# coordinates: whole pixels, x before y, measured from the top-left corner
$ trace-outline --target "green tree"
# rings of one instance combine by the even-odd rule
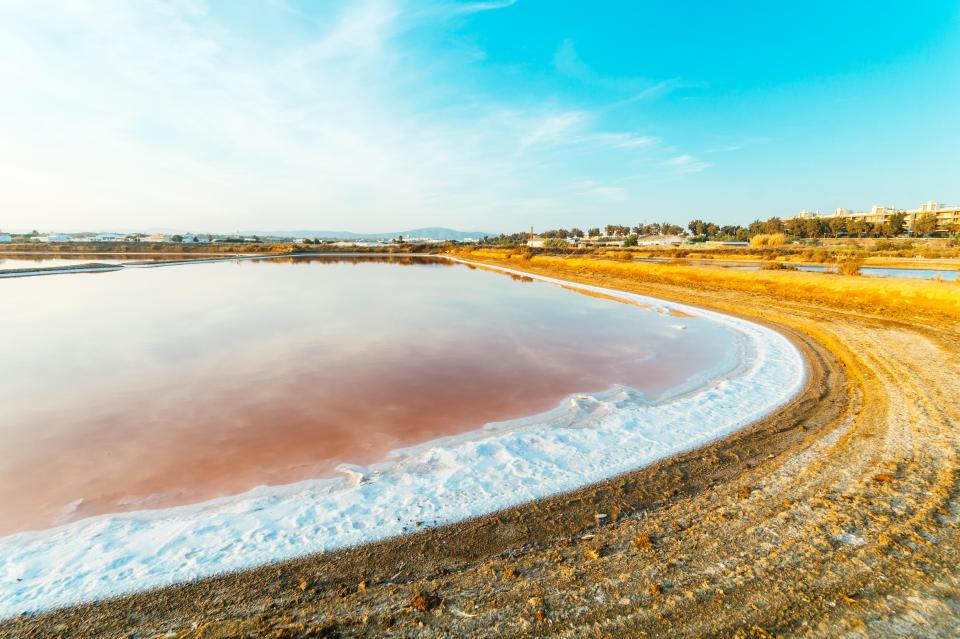
[[[821,236],[821,226],[820,221],[814,218],[808,218],[803,221],[803,229],[804,237],[811,238],[816,238]]]
[[[170,238],[172,242],[176,243],[180,243],[183,242],[183,236],[178,234],[175,234]]]
[[[895,237],[901,234],[903,231],[906,220],[906,214],[902,212],[895,212],[885,224],[885,232],[890,237]]]
[[[840,232],[846,229],[846,223],[844,219],[839,217],[834,217],[829,220],[828,225],[831,233],[833,233],[834,237],[839,237]]]
[[[784,225],[782,221],[779,217],[774,216],[770,218],[765,222],[763,224],[763,233],[770,234],[784,233]]]
[[[937,221],[935,213],[923,213],[914,220],[912,227],[913,235],[916,237],[927,237],[933,234],[936,231]]]
[[[707,232],[707,227],[706,223],[701,220],[697,219],[689,222],[688,224],[688,228],[693,235],[698,236],[705,236]]]
[[[846,230],[849,236],[862,237],[869,231],[869,224],[862,218],[855,217],[857,218],[848,218],[846,221]]]
[[[787,235],[793,237],[806,237],[806,231],[805,220],[796,218],[787,220],[784,224],[784,229]]]

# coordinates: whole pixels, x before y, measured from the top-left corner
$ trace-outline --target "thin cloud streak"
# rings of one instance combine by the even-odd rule
[[[664,165],[672,168],[675,172],[680,174],[693,173],[699,173],[709,168],[713,165],[709,162],[700,160],[693,156],[688,154],[684,154],[670,159],[663,163]]]

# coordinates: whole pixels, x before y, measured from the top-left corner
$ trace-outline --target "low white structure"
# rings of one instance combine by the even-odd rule
[[[678,235],[672,235],[668,236],[647,236],[638,240],[637,246],[663,246],[674,245],[678,246],[684,242],[685,238]]]
[[[12,241],[12,236],[8,234],[6,234],[0,233],[0,243],[8,243]]]

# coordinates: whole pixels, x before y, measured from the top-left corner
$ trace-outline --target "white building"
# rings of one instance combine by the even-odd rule
[[[0,243],[8,243],[12,241],[12,237],[8,234],[0,233]]]
[[[798,215],[785,219],[829,219],[833,218],[850,219],[861,219],[872,224],[882,224],[888,221],[894,214],[901,213],[905,214],[905,228],[911,230],[916,219],[922,214],[933,213],[936,217],[938,231],[946,231],[960,224],[960,206],[945,206],[933,201],[929,201],[914,209],[899,209],[895,207],[874,205],[869,211],[854,211],[843,208],[836,208],[833,213],[824,214],[803,210]]]

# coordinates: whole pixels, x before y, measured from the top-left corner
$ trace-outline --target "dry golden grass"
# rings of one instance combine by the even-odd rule
[[[865,278],[787,270],[772,270],[748,271],[669,263],[627,262],[602,258],[534,256],[524,261],[531,266],[567,274],[598,274],[641,281],[717,290],[734,290],[772,295],[780,299],[822,304],[870,313],[886,313],[901,317],[919,314],[960,319],[960,286],[955,283],[932,280],[914,280],[887,278]],[[478,259],[510,260],[505,252],[493,250],[476,250],[471,256]]]
[[[786,240],[786,236],[782,233],[775,233],[773,234],[760,234],[753,236],[750,240],[750,246],[759,247],[765,246],[774,247],[783,245]]]

